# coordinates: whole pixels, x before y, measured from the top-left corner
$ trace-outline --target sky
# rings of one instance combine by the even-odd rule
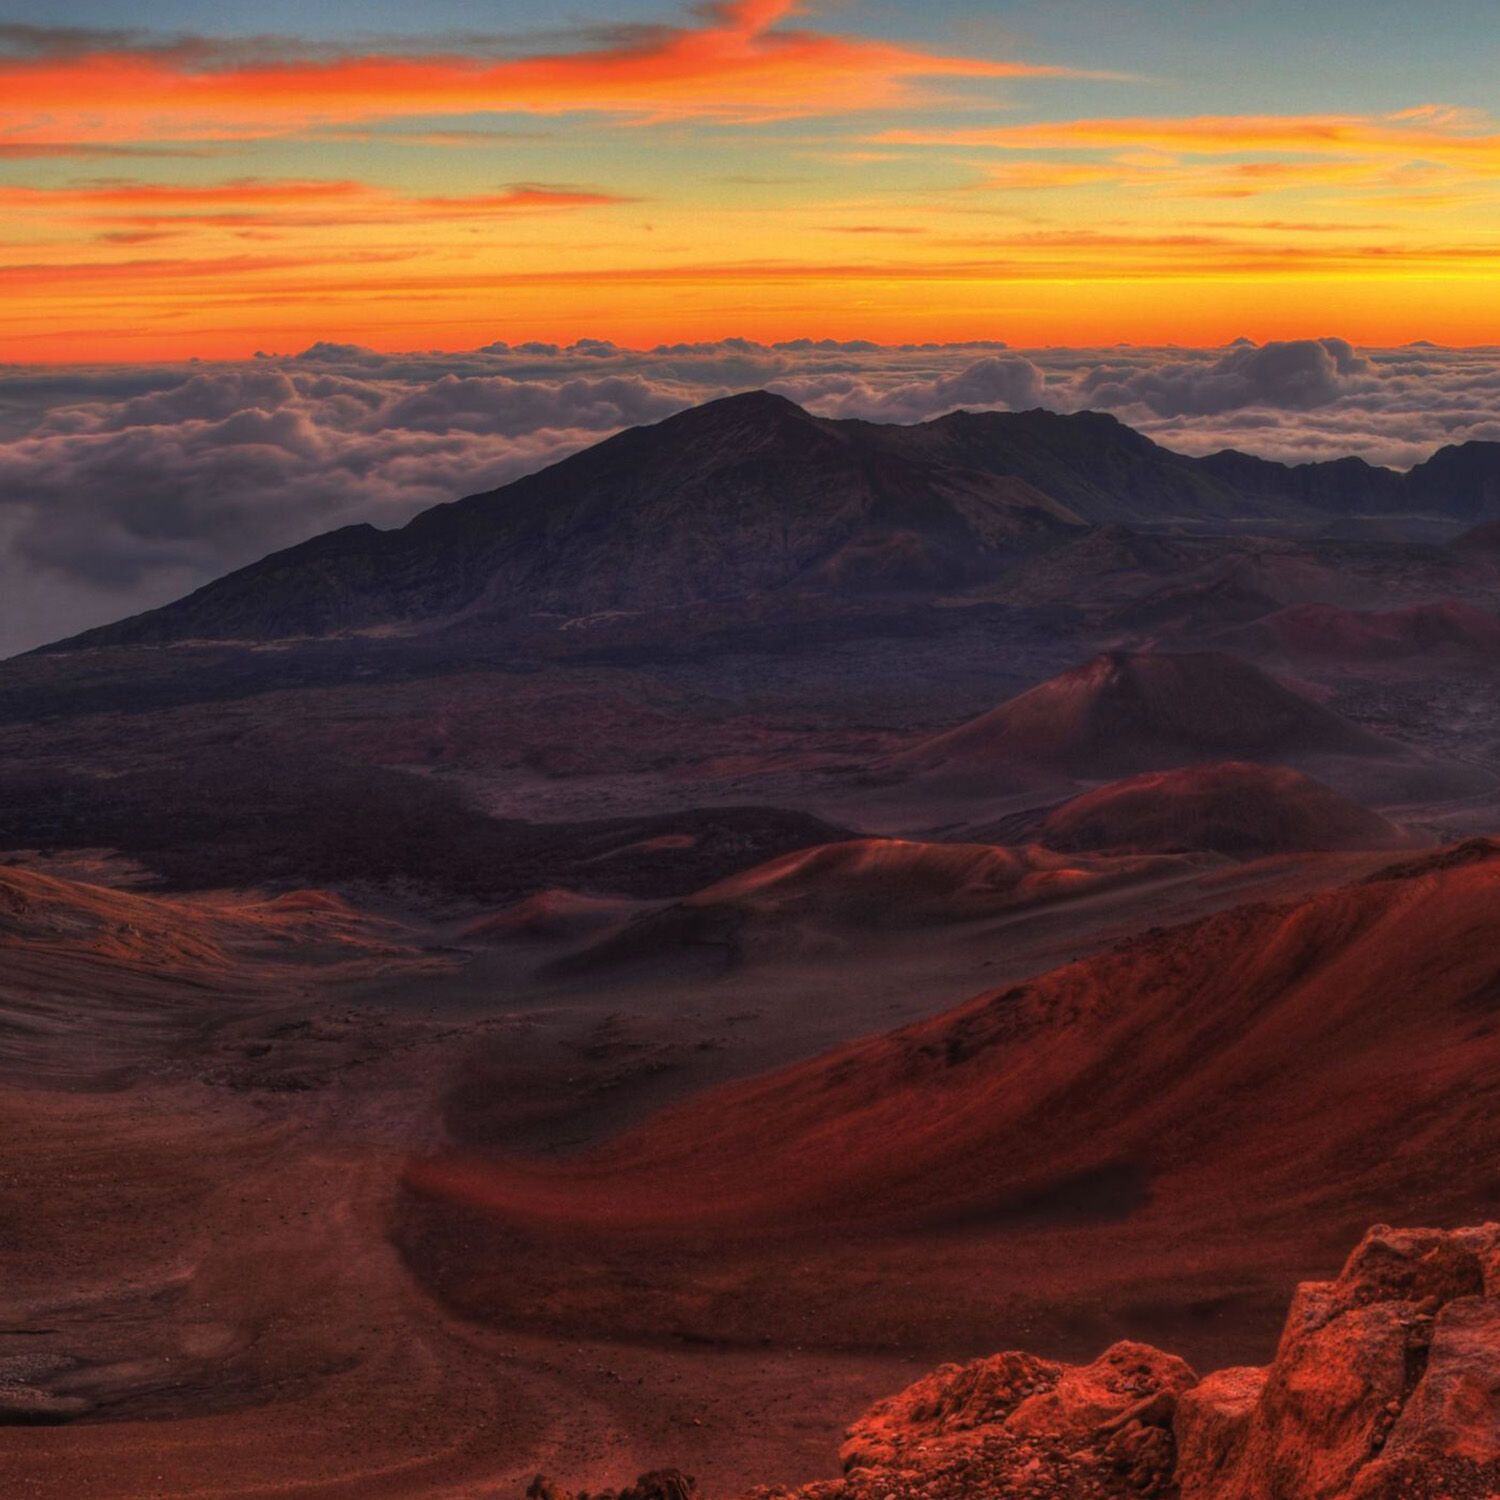
[[[175,0],[7,0],[0,26],[0,360],[18,364],[248,359],[330,341],[389,351],[600,339],[636,346],[715,340],[1003,341],[1028,347],[1292,340],[1336,334],[1364,346],[1500,343],[1500,21],[1489,3],[1249,0],[989,0],[727,0],[687,7],[651,0],[582,0],[548,11],[512,0],[263,0],[253,10]]]

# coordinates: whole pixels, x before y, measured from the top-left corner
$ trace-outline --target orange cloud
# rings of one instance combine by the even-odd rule
[[[207,47],[100,50],[86,53],[11,59],[0,64],[0,132],[14,141],[167,139],[254,136],[295,127],[404,116],[512,112],[547,115],[578,111],[607,112],[643,119],[762,120],[910,103],[922,96],[918,80],[1080,76],[1072,69],[945,55],[898,44],[787,26],[795,0],[728,0],[702,11],[699,25],[652,28],[631,39],[564,53],[493,61],[455,56],[347,56],[331,60],[215,61]]]
[[[361,182],[346,180],[298,180],[241,178],[210,184],[165,184],[122,179],[97,181],[59,188],[0,187],[0,206],[16,210],[39,209],[49,213],[76,208],[133,208],[192,209],[206,206],[280,204],[364,196],[371,191]]]
[[[208,155],[206,150],[175,146],[171,148],[98,142],[59,140],[16,140],[0,139],[0,161],[39,160],[78,158],[118,158],[197,157]]]
[[[315,228],[431,223],[442,220],[480,219],[621,204],[635,199],[574,186],[515,184],[494,192],[464,195],[405,197],[353,180],[313,181],[245,178],[207,184],[169,184],[110,180],[60,188],[0,187],[0,209],[19,215],[34,214],[50,225],[66,221],[121,230],[153,230],[242,227]],[[121,232],[101,235],[108,242],[131,243]]]
[[[1143,149],[1200,156],[1225,156],[1278,152],[1294,156],[1371,157],[1384,161],[1427,161],[1487,174],[1500,174],[1500,133],[1485,116],[1426,107],[1381,116],[1206,116],[1179,118],[1080,119],[979,129],[887,130],[870,138],[879,144],[993,147],[1008,150],[1096,150]]]
[[[981,187],[1015,190],[1065,189],[1105,185],[1140,189],[1155,197],[1247,198],[1275,192],[1366,184],[1374,186],[1389,179],[1379,163],[1364,161],[1289,161],[1269,160],[1207,164],[1196,161],[1185,164],[1177,160],[1088,162],[1036,159],[990,169]]]
[[[410,297],[534,287],[599,287],[821,286],[930,285],[1082,280],[1109,282],[1187,277],[1348,275],[1447,271],[1493,275],[1500,264],[1500,244],[1458,242],[1427,244],[1270,244],[1230,236],[1054,231],[1000,238],[946,241],[947,248],[969,250],[963,258],[846,261],[760,260],[543,269],[456,271],[412,266],[410,253],[365,252],[352,256],[286,256],[162,259],[0,267],[0,288],[38,293],[88,283],[110,295],[124,283],[157,284],[169,294],[180,277],[223,283],[215,291],[222,301],[265,299],[267,278],[274,278],[280,294],[323,297],[342,294],[363,300],[386,294]],[[367,268],[382,263],[406,262],[399,274],[383,274]]]
[[[314,257],[303,255],[166,258],[116,261],[35,262],[0,266],[0,287],[11,293],[27,292],[40,296],[54,290],[81,283],[95,283],[105,291],[127,282],[163,283],[167,286],[184,278],[238,282],[256,276],[271,276],[326,265],[389,263],[409,259],[407,252],[366,252]],[[264,295],[264,287],[257,287],[257,295]]]
[[[1500,175],[1500,132],[1488,117],[1470,112],[1426,108],[1378,116],[1209,116],[1178,118],[1081,119],[971,129],[891,129],[869,138],[879,145],[985,148],[1022,157],[987,167],[983,187],[1020,191],[1125,187],[1158,197],[1238,199],[1289,191],[1451,191],[1456,184],[1481,183]]]

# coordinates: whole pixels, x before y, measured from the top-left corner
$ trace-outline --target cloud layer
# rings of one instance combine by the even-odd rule
[[[1183,452],[1231,446],[1292,462],[1355,454],[1405,467],[1446,443],[1500,436],[1500,350],[1356,350],[1338,338],[1212,348],[1011,351],[996,344],[897,346],[804,340],[769,346],[740,338],[631,351],[597,339],[567,345],[495,343],[469,353],[387,355],[335,343],[235,364],[76,369],[0,367],[0,655],[167,601],[236,566],[329,528],[358,521],[397,526],[428,505],[503,484],[629,425],[655,421],[689,405],[737,390],[768,386],[827,416],[916,423],[955,409],[1105,409]]]

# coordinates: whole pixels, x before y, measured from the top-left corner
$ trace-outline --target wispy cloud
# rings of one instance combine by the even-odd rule
[[[724,0],[697,10],[692,24],[634,29],[593,38],[577,48],[495,60],[467,54],[366,53],[331,57],[275,56],[273,41],[224,49],[200,40],[153,43],[127,34],[59,33],[0,59],[0,132],[13,139],[151,139],[248,137],[302,125],[494,112],[546,115],[605,112],[639,120],[702,119],[756,121],[908,104],[928,95],[934,81],[1077,76],[1076,70],[1044,64],[949,55],[888,41],[838,34],[790,24],[794,0]]]
[[[890,129],[873,135],[875,142],[891,144],[989,146],[1010,150],[1145,149],[1169,153],[1215,156],[1272,153],[1318,156],[1371,156],[1381,159],[1437,161],[1489,172],[1500,172],[1500,131],[1486,115],[1425,107],[1383,115],[1278,115],[1088,118],[973,129]]]
[[[205,157],[213,154],[211,150],[184,145],[158,146],[135,144],[113,144],[96,141],[40,140],[0,140],[0,161],[112,158],[136,159]]]
[[[989,166],[988,185],[1010,190],[1125,187],[1168,195],[1230,198],[1309,188],[1394,188],[1408,190],[1500,176],[1500,129],[1487,114],[1430,106],[1377,116],[1274,115],[1088,118],[982,127],[887,128],[868,137],[877,146],[987,149],[1025,158]]]
[[[572,185],[521,183],[469,194],[403,196],[360,181],[241,178],[212,183],[176,184],[109,178],[54,188],[0,187],[0,208],[19,217],[33,215],[50,224],[72,222],[105,227],[104,237],[119,241],[119,229],[263,228],[345,228],[378,225],[431,225],[444,221],[490,219],[613,205],[635,201],[622,195]]]

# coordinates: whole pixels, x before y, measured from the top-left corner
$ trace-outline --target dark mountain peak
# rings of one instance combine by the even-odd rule
[[[1391,473],[1358,456],[1349,455],[1334,459],[1294,464],[1286,464],[1247,453],[1236,448],[1225,448],[1205,456],[1201,462],[1223,472],[1235,472],[1245,475],[1275,475],[1315,469],[1330,473],[1368,474],[1374,472]]]
[[[1439,449],[1427,460],[1415,467],[1420,468],[1475,464],[1488,466],[1500,463],[1500,440],[1472,439],[1458,444],[1450,444]]]
[[[763,389],[753,389],[708,401],[666,420],[673,423],[688,419],[706,422],[728,416],[737,419],[748,417],[783,420],[790,419],[812,423],[818,420],[788,397]]]
[[[752,448],[786,442],[828,441],[836,425],[813,416],[789,398],[759,389],[726,396],[695,406],[650,425],[628,430],[608,442],[630,439],[619,446],[633,454],[656,444],[715,443],[749,444]]]

